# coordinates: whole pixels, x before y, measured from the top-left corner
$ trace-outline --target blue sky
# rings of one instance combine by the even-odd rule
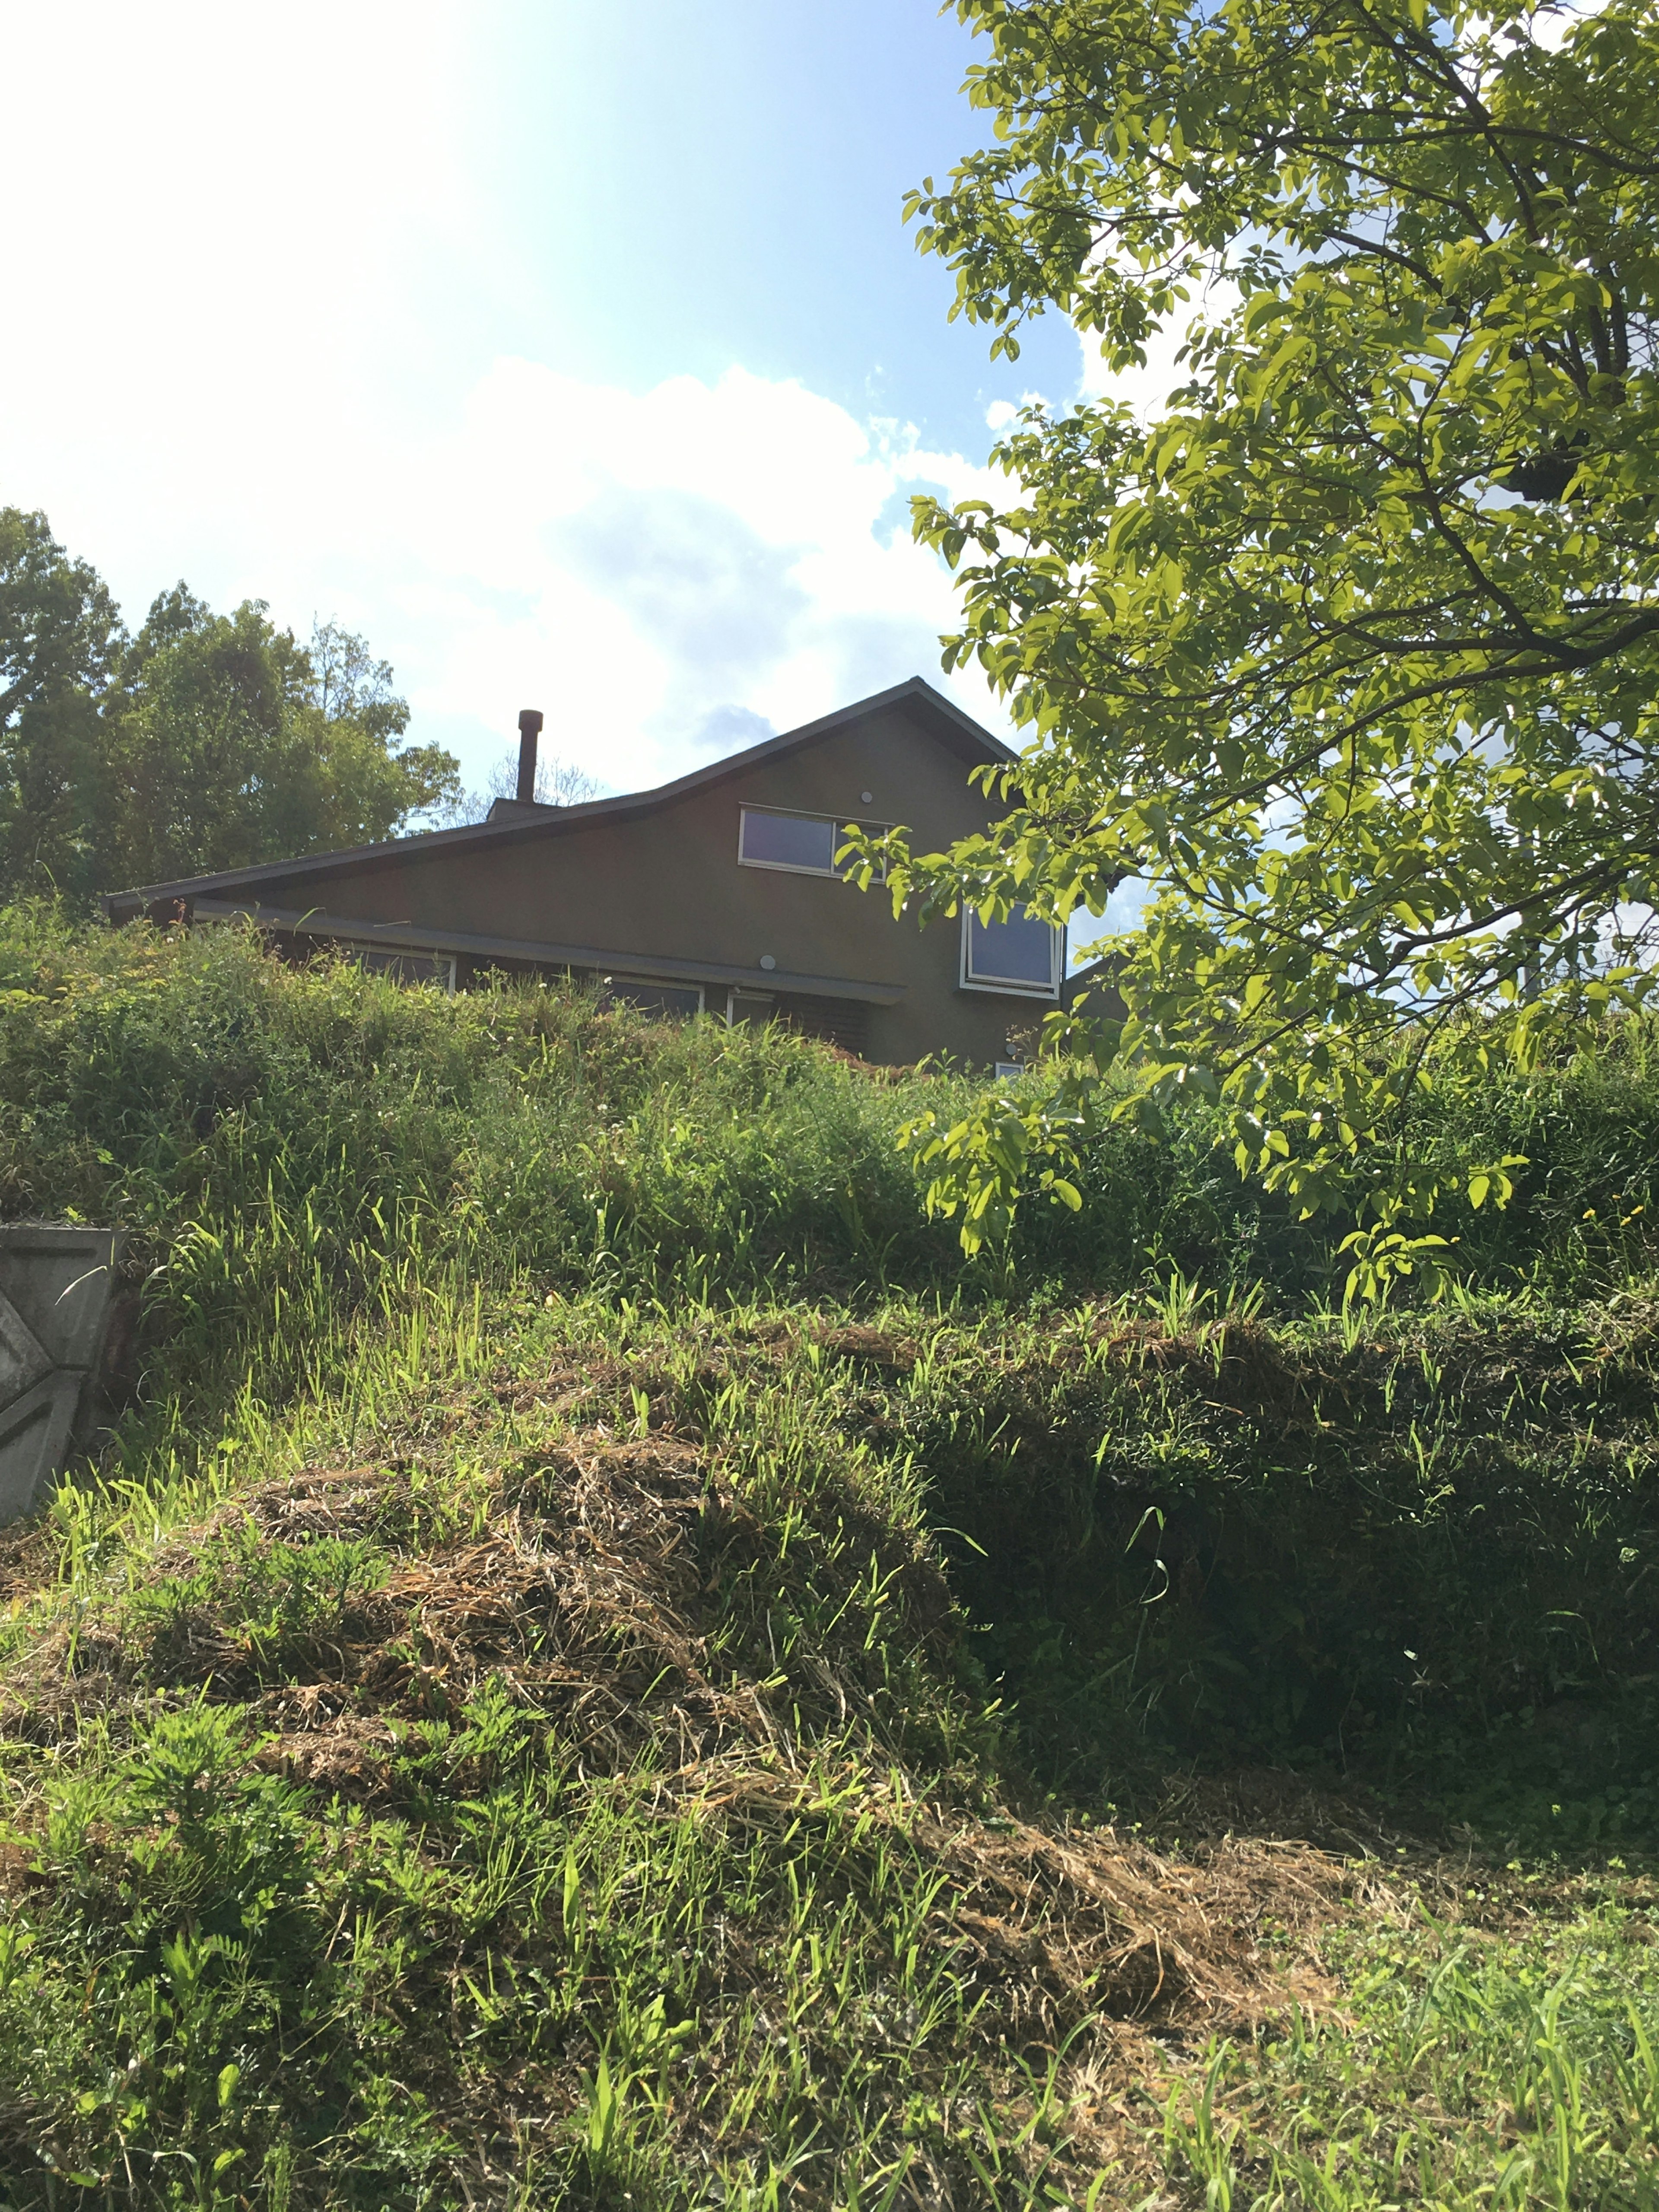
[[[541,342],[591,373],[650,380],[684,371],[710,380],[735,362],[766,378],[797,377],[856,416],[896,416],[919,427],[924,443],[980,456],[986,445],[986,405],[1036,384],[1068,393],[1078,380],[1078,343],[1064,326],[1043,328],[1018,367],[990,363],[986,333],[946,321],[953,283],[941,263],[920,257],[899,214],[905,192],[929,173],[940,180],[985,128],[959,89],[977,47],[963,27],[926,0],[855,0],[830,9],[803,0],[722,0],[704,9],[640,0],[619,11],[629,33],[619,40],[611,11],[562,6],[543,16],[514,96],[501,173],[502,195],[523,210],[526,239],[545,275],[550,299],[580,302],[577,321],[554,315]]]
[[[1067,403],[1083,373],[1079,340],[1065,326],[1040,326],[1018,365],[989,363],[986,333],[947,321],[949,274],[916,254],[899,215],[907,186],[945,172],[984,128],[959,92],[971,42],[925,0],[713,0],[698,10],[663,0],[291,0],[291,5],[40,8],[0,8],[0,60],[8,86],[11,340],[0,360],[0,500],[45,508],[64,542],[104,569],[131,619],[179,576],[218,605],[256,595],[302,631],[315,613],[347,623],[392,661],[421,735],[450,744],[475,778],[511,742],[521,704],[545,708],[550,747],[617,789],[647,784],[916,672],[939,678],[937,635],[952,616],[949,580],[908,538],[907,499],[919,487],[989,493],[988,422],[1031,388]],[[963,704],[995,722],[996,709],[971,674],[954,682]]]

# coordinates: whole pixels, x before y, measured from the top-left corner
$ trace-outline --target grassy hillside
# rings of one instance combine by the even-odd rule
[[[447,1000],[340,968],[286,970],[240,937],[81,936],[16,912],[0,921],[0,1206],[128,1227],[115,1428],[100,1468],[0,1551],[0,2172],[10,2205],[837,2207],[1659,2205],[1659,1972],[1650,1963],[1659,1752],[1653,1622],[1655,1314],[1645,1206],[1659,1097],[1647,1039],[1625,1031],[1590,1063],[1492,1094],[1445,1146],[1532,1155],[1515,1208],[1465,1222],[1468,1283],[1443,1309],[1346,1326],[1329,1308],[1333,1245],[1243,1194],[1194,1123],[1163,1151],[1126,1132],[1100,1149],[1085,1215],[1033,1217],[1004,1266],[964,1271],[946,1229],[921,1219],[894,1132],[953,1078],[872,1076],[797,1039],[664,1025],[533,989]]]

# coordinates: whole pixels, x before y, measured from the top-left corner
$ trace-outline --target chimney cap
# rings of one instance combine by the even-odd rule
[[[518,726],[521,732],[532,731],[538,733],[544,726],[544,717],[541,710],[532,708],[520,709],[518,718]]]

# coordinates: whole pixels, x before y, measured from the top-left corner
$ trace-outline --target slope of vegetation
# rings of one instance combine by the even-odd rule
[[[1162,1151],[1127,1130],[1100,1148],[1085,1214],[1032,1217],[1002,1262],[964,1272],[945,1226],[923,1220],[893,1134],[915,1108],[968,1095],[949,1075],[874,1076],[799,1039],[669,1025],[516,986],[452,1001],[338,967],[287,969],[242,936],[82,935],[18,911],[0,923],[0,1201],[6,1212],[119,1220],[130,1233],[109,1441],[100,1463],[0,1553],[0,2202],[42,2205],[967,2207],[1659,2204],[1659,1993],[1647,1856],[1659,1800],[1654,1636],[1656,1316],[1646,1222],[1659,1094],[1646,1037],[1627,1029],[1595,1061],[1489,1095],[1482,1127],[1441,1129],[1444,1146],[1531,1155],[1514,1208],[1465,1222],[1468,1281],[1443,1309],[1343,1320],[1333,1243],[1243,1194],[1194,1123]]]

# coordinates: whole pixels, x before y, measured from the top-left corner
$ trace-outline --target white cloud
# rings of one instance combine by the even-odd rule
[[[986,426],[994,434],[999,435],[1014,425],[1024,410],[1034,406],[1047,406],[1048,403],[1044,395],[1036,391],[1029,390],[1024,392],[1018,403],[1005,399],[994,400],[985,410]]]
[[[383,627],[415,641],[405,654],[417,699],[446,720],[473,715],[510,732],[518,705],[539,702],[549,714],[548,744],[619,788],[674,774],[757,717],[781,728],[913,672],[937,672],[937,635],[952,618],[950,584],[933,558],[878,520],[896,490],[923,478],[963,489],[975,474],[957,459],[921,453],[908,439],[878,443],[840,408],[792,383],[774,383],[734,368],[713,386],[680,377],[641,395],[562,375],[532,362],[502,361],[471,394],[459,422],[396,461],[391,481],[356,508],[370,518],[356,565],[380,574]]]
[[[361,629],[392,663],[416,710],[414,733],[453,744],[475,779],[513,740],[520,706],[547,711],[547,744],[617,789],[650,781],[918,672],[939,682],[937,635],[953,623],[954,594],[939,563],[909,540],[903,496],[926,485],[957,496],[1006,489],[956,455],[927,453],[904,425],[866,425],[800,384],[744,372],[629,391],[499,351],[536,281],[516,263],[469,145],[470,12],[441,0],[294,0],[283,13],[178,0],[161,12],[89,0],[74,9],[0,9],[0,66],[8,83],[8,295],[17,312],[0,362],[0,501],[45,508],[61,539],[107,574],[131,620],[180,575],[216,605],[257,595],[300,629],[318,612]],[[1000,719],[971,673],[952,683],[969,710]]]
[[[564,376],[531,362],[501,361],[471,394],[461,422],[398,467],[374,514],[359,562],[380,563],[392,631],[425,632],[416,694],[442,718],[481,714],[497,730],[511,731],[518,705],[540,702],[549,714],[548,745],[619,788],[658,780],[769,726],[784,727],[918,672],[939,682],[937,635],[954,617],[950,580],[901,526],[881,525],[894,495],[924,481],[964,496],[984,476],[957,458],[921,452],[909,436],[876,439],[839,407],[798,386],[731,370],[713,386],[679,377],[641,395]],[[972,678],[959,687],[971,711],[995,713]]]

